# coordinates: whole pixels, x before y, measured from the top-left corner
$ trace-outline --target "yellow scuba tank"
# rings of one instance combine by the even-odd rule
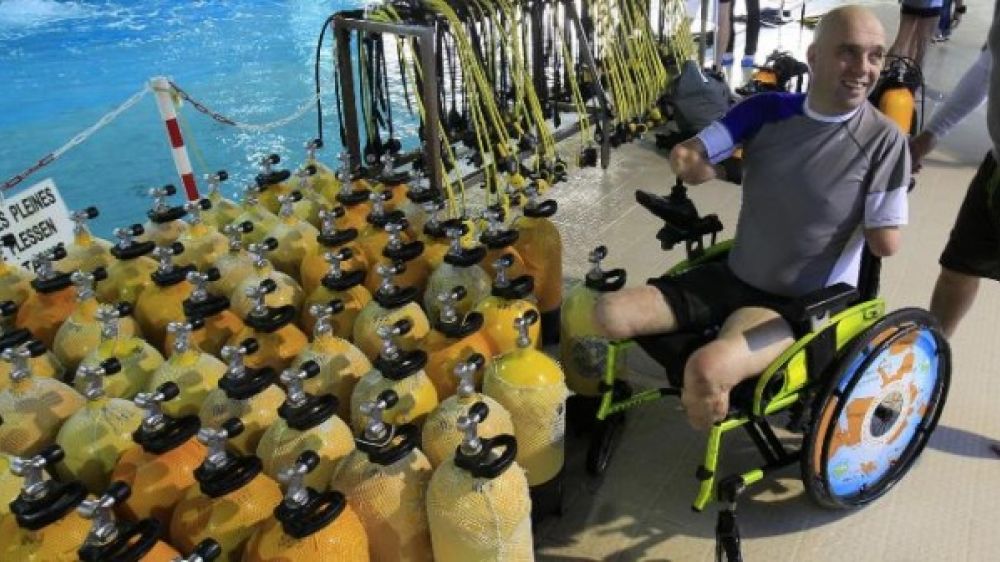
[[[568,392],[564,380],[564,376],[557,362],[533,347],[528,334],[528,328],[539,320],[536,311],[527,311],[516,323],[518,348],[494,359],[484,379],[483,392],[504,406],[511,415],[518,443],[517,459],[528,475],[528,482],[532,489],[533,513],[538,516],[561,510],[563,463],[564,465],[565,405]]]
[[[228,173],[223,169],[213,174],[207,174],[205,178],[210,190],[206,196],[211,205],[201,213],[201,220],[207,225],[221,232],[226,225],[232,224],[243,211],[238,203],[223,196],[220,189],[221,183],[229,179]]]
[[[132,309],[126,302],[116,307],[100,304],[94,316],[101,326],[100,343],[79,362],[81,367],[98,367],[107,360],[114,359],[121,365],[119,373],[107,375],[103,380],[104,391],[109,397],[131,399],[139,392],[145,389],[151,376],[165,362],[161,353],[144,340],[134,335],[125,337],[120,334],[121,318],[128,315]],[[83,392],[84,386],[78,379],[75,383],[78,390]]]
[[[370,562],[369,543],[365,528],[341,492],[333,491],[318,492],[305,484],[305,477],[318,466],[320,459],[315,452],[307,450],[301,454],[292,466],[284,468],[278,478],[287,485],[283,501],[274,509],[274,517],[263,522],[248,542],[243,557],[243,562],[278,562],[298,560],[335,560],[339,562]]]
[[[344,207],[346,212],[343,221],[343,228],[354,228],[361,233],[368,224],[367,218],[372,210],[371,188],[367,181],[361,176],[360,172],[352,173],[350,165],[350,155],[343,151],[339,156],[342,164],[337,173],[340,189],[338,193],[331,198],[329,194],[324,194],[330,200]]]
[[[325,147],[322,139],[316,138],[305,143],[306,154],[306,158],[303,164],[303,168],[311,166],[315,168],[316,172],[312,177],[312,186],[318,195],[328,202],[332,204],[336,202],[336,196],[340,189],[340,183],[335,172],[316,158],[316,151]]]
[[[5,252],[0,247],[0,302],[12,301],[18,308],[33,291],[30,283],[34,275],[18,264],[7,261]],[[8,241],[13,243],[13,235],[4,235],[4,246]]]
[[[260,172],[255,178],[255,183],[259,191],[259,203],[271,213],[277,213],[280,206],[279,198],[290,193],[294,188],[290,181],[291,173],[288,169],[274,171],[273,167],[281,162],[280,156],[276,154],[269,154],[259,159]]]
[[[491,278],[496,276],[496,269],[493,264],[501,257],[509,254],[511,258],[511,264],[507,269],[507,275],[511,278],[517,278],[528,273],[524,260],[514,245],[519,239],[519,233],[517,229],[511,228],[504,228],[503,219],[504,214],[502,209],[491,207],[483,210],[483,218],[487,225],[486,229],[480,236],[480,241],[489,249],[482,261],[483,268]]]
[[[438,318],[441,314],[441,295],[450,294],[455,286],[463,287],[461,299],[453,303],[458,315],[463,316],[474,309],[476,305],[490,293],[490,278],[479,264],[487,252],[485,246],[477,245],[464,249],[461,240],[464,230],[452,227],[445,230],[451,242],[449,251],[445,255],[442,263],[434,271],[427,282],[427,289],[423,300],[424,308],[430,318]]]
[[[208,290],[208,283],[219,279],[220,275],[216,268],[211,268],[203,273],[192,271],[187,272],[186,278],[192,289],[189,297],[183,301],[184,316],[189,320],[199,318],[203,320],[204,326],[191,334],[191,341],[205,352],[218,356],[224,345],[245,328],[243,321],[229,309],[229,298],[223,295],[211,294]],[[172,348],[173,338],[168,334],[164,344],[166,349]]]
[[[404,242],[404,231],[406,227],[406,220],[400,216],[397,220],[386,224],[384,228],[388,235],[380,258],[372,263],[376,264],[373,271],[377,271],[378,265],[400,263],[404,266],[395,280],[401,285],[415,288],[417,292],[417,300],[421,299],[426,289],[431,270],[423,256],[423,243],[419,241]],[[370,269],[366,281],[366,287],[371,291],[376,291],[380,283],[379,276]]]
[[[331,489],[342,490],[367,532],[372,560],[380,562],[433,562],[425,499],[426,489],[432,474],[432,467],[426,456],[417,448],[420,438],[420,430],[411,423],[393,427],[383,423],[383,411],[394,407],[399,397],[390,389],[380,393],[377,398],[362,405],[361,409],[368,418],[361,436],[356,441],[357,449],[349,455],[335,468],[330,484]]]
[[[34,290],[24,302],[19,306],[16,318],[16,326],[27,330],[47,347],[51,348],[60,325],[69,317],[76,305],[76,294],[71,279],[71,274],[57,271],[53,268],[52,261],[60,259],[65,256],[65,249],[60,245],[34,259],[37,277],[30,282]]]
[[[510,415],[501,405],[491,398],[476,392],[476,378],[486,362],[482,354],[474,353],[465,360],[454,365],[453,375],[460,380],[456,394],[442,401],[429,416],[423,427],[421,443],[422,449],[433,466],[439,466],[454,456],[456,449],[461,442],[461,434],[456,425],[459,416],[466,415],[471,406],[477,402],[481,402],[487,405],[491,415],[480,423],[479,432],[482,437],[491,437],[502,434],[513,434],[514,430]]]
[[[179,237],[178,242],[183,245],[184,251],[178,263],[185,265],[190,265],[199,270],[207,269],[229,250],[229,242],[226,236],[204,221],[203,211],[210,210],[212,204],[210,200],[206,198],[186,203],[184,207],[188,216],[188,229]]]
[[[391,389],[397,394],[399,402],[393,409],[387,421],[393,425],[414,424],[421,428],[427,416],[438,404],[438,397],[434,386],[424,370],[428,359],[427,353],[421,350],[403,350],[400,341],[413,329],[410,319],[403,318],[390,325],[379,326],[377,333],[382,342],[381,352],[373,362],[374,368],[357,382],[351,397],[351,425],[359,434],[365,426],[366,414],[360,409],[364,403],[374,401],[384,390]]]
[[[147,384],[147,390],[152,392],[166,382],[173,382],[178,385],[181,393],[179,398],[166,404],[164,410],[169,416],[178,417],[198,414],[201,405],[208,393],[215,388],[227,369],[227,365],[213,356],[204,352],[190,342],[191,331],[202,328],[202,320],[196,319],[187,323],[171,322],[166,329],[174,335],[174,342],[171,355],[154,373]]]
[[[305,391],[313,395],[332,394],[337,398],[338,404],[337,415],[345,420],[350,419],[350,400],[355,386],[360,379],[373,368],[366,356],[345,338],[336,333],[334,315],[340,323],[340,317],[346,313],[344,304],[339,300],[334,299],[326,303],[318,303],[311,306],[311,314],[316,320],[313,332],[313,341],[302,350],[292,363],[292,368],[298,368],[307,361],[315,362],[320,367],[320,372],[304,384]]]
[[[559,338],[559,323],[562,294],[562,243],[559,230],[550,219],[558,209],[557,203],[553,200],[538,201],[538,188],[536,183],[527,187],[528,200],[523,209],[523,215],[514,223],[519,232],[519,240],[513,245],[524,260],[527,273],[533,277],[535,286],[534,293],[537,297],[541,320],[542,344],[555,344]]]
[[[254,272],[254,261],[252,256],[244,250],[242,238],[243,234],[254,231],[253,223],[248,222],[232,223],[224,226],[222,230],[228,239],[228,252],[218,258],[213,265],[219,272],[219,278],[213,282],[213,288],[215,292],[228,297],[234,293],[239,282]]]
[[[157,246],[168,246],[176,242],[187,229],[187,224],[181,220],[186,214],[184,206],[169,206],[166,201],[167,198],[176,194],[176,188],[172,185],[167,185],[161,188],[151,188],[148,192],[149,196],[153,198],[153,206],[147,213],[148,220],[145,224],[141,240],[150,241]]]
[[[318,169],[313,165],[306,165],[295,172],[295,190],[301,194],[301,199],[293,203],[292,210],[294,216],[317,229],[321,226],[320,212],[330,204],[316,191],[314,180]]]
[[[464,287],[458,286],[450,291],[442,293],[439,297],[442,307],[434,328],[422,342],[422,348],[428,353],[428,363],[426,371],[436,389],[440,401],[452,396],[457,389],[457,382],[453,377],[454,367],[474,353],[487,358],[492,358],[493,346],[482,330],[484,320],[482,314],[474,311],[461,316],[455,308],[455,303],[461,300],[464,293]]]
[[[244,320],[245,328],[233,336],[228,343],[232,345],[238,345],[246,338],[256,338],[262,350],[250,358],[247,363],[250,367],[258,368],[266,366],[279,370],[286,368],[292,361],[308,344],[308,337],[293,323],[297,315],[295,308],[290,305],[271,307],[265,304],[265,296],[278,288],[273,279],[265,279],[256,287],[247,287],[247,296],[254,302],[254,306]]]
[[[599,246],[589,254],[590,269],[583,282],[574,287],[567,295],[562,306],[561,316],[560,361],[564,371],[568,388],[578,397],[599,397],[602,393],[599,387],[604,379],[609,340],[601,336],[595,322],[593,311],[600,294],[619,290],[626,282],[625,270],[619,269],[605,271],[601,269],[601,262],[607,255],[607,247]],[[614,365],[619,375],[624,365]]]
[[[4,453],[0,453],[0,520],[10,515],[10,501],[16,498],[21,486],[21,482],[19,478],[10,471],[10,457]],[[3,426],[3,420],[0,416],[0,426]]]
[[[378,356],[382,343],[378,333],[379,327],[392,325],[403,319],[407,319],[410,323],[409,331],[399,345],[406,351],[416,349],[422,339],[428,334],[430,327],[426,314],[416,302],[417,292],[415,288],[409,287],[401,288],[394,284],[393,277],[406,268],[402,263],[391,265],[379,264],[376,269],[382,280],[380,288],[374,293],[373,298],[361,311],[355,321],[353,331],[353,341],[366,356],[372,359]]]
[[[302,200],[301,192],[295,191],[288,194],[280,196],[279,222],[270,230],[269,237],[277,240],[277,247],[270,253],[269,258],[276,269],[298,280],[303,259],[308,255],[316,254],[319,250],[317,239],[319,231],[309,223],[296,217],[293,213],[293,203]]]
[[[271,367],[256,369],[245,366],[244,358],[259,351],[258,341],[249,337],[238,346],[226,346],[222,348],[222,355],[229,363],[227,371],[219,382],[219,387],[208,394],[201,406],[199,416],[203,427],[219,429],[226,420],[235,417],[242,419],[245,430],[237,437],[229,442],[230,447],[241,455],[254,455],[263,432],[278,418],[278,409],[284,401],[285,395],[276,385],[278,373]]]
[[[82,484],[75,481],[60,483],[45,477],[46,468],[49,472],[63,457],[63,450],[57,445],[52,445],[31,458],[10,458],[10,468],[12,473],[24,479],[20,494],[10,503],[11,514],[0,518],[0,560],[23,562],[74,562],[78,561],[77,550],[86,538],[90,524],[74,510],[85,498],[87,493]]]
[[[405,194],[407,201],[398,206],[398,210],[402,211],[409,224],[409,233],[415,236],[424,232],[424,227],[435,207],[425,205],[443,198],[439,190],[432,188],[427,181],[423,174],[419,174],[416,180],[411,182]]]
[[[54,339],[52,351],[69,371],[75,371],[80,362],[96,349],[101,341],[101,323],[97,316],[100,304],[95,298],[94,282],[107,278],[104,268],[99,268],[90,274],[79,271],[73,273],[70,278],[76,288],[77,306],[59,328]],[[137,335],[138,329],[135,322],[126,316],[119,321],[118,329],[122,336],[129,338]]]
[[[387,152],[381,156],[381,169],[377,177],[377,186],[380,192],[387,195],[386,200],[386,210],[390,212],[402,207],[406,200],[405,196],[408,190],[407,182],[410,180],[409,174],[402,172],[397,173],[394,169],[394,156]]]
[[[56,443],[62,447],[65,454],[63,462],[57,467],[59,476],[65,481],[72,479],[80,480],[90,492],[97,493],[109,485],[111,473],[123,452],[135,446],[130,435],[142,421],[142,412],[128,400],[106,397],[101,378],[120,372],[121,366],[116,359],[107,359],[99,368],[81,367],[77,372],[77,377],[85,387],[86,405],[75,413],[63,423],[56,437]]]
[[[357,230],[353,228],[339,230],[336,226],[336,220],[344,215],[345,211],[341,205],[330,210],[320,209],[321,225],[321,232],[317,240],[318,244],[317,251],[305,256],[301,264],[299,277],[305,294],[310,295],[320,286],[322,278],[328,273],[328,256],[331,252],[336,254],[343,250],[349,250],[341,266],[344,270],[366,272],[368,268],[368,263],[363,252],[355,242],[357,235]]]
[[[374,264],[379,263],[383,257],[382,252],[389,238],[389,232],[385,227],[392,222],[397,222],[403,218],[401,212],[390,212],[386,210],[385,203],[389,193],[373,193],[368,196],[372,206],[366,218],[366,224],[359,230],[358,245],[362,250],[370,267]]]
[[[500,355],[514,350],[518,347],[517,331],[512,329],[517,319],[529,312],[539,315],[537,307],[530,301],[534,278],[526,274],[513,280],[508,280],[506,272],[508,265],[513,262],[511,255],[506,254],[492,264],[497,272],[490,295],[476,306],[476,311],[483,315],[483,333],[492,345],[493,355]],[[539,347],[541,338],[539,326],[532,323],[527,328],[531,347]]]
[[[131,520],[154,518],[165,526],[169,524],[176,506],[190,489],[196,485],[195,472],[205,455],[205,448],[195,437],[199,429],[198,417],[194,416],[175,418],[163,414],[161,404],[177,397],[180,391],[175,383],[169,382],[160,386],[154,393],[138,393],[134,400],[135,405],[145,410],[144,417],[139,427],[132,435],[136,445],[123,453],[111,476],[114,481],[120,480],[130,485],[135,493],[118,507],[119,514]]]
[[[252,224],[254,228],[250,231],[244,231],[243,243],[247,244],[260,243],[279,222],[277,215],[268,210],[264,205],[259,202],[260,191],[258,187],[251,185],[244,189],[241,205],[242,212],[233,222],[237,224],[242,224],[248,222]]]
[[[445,203],[439,199],[422,204],[427,218],[422,228],[419,239],[424,243],[423,257],[432,271],[436,270],[443,263],[444,257],[451,247],[447,234],[447,228],[469,228],[456,219],[443,220],[441,216],[445,209]]]
[[[221,554],[220,561],[235,562],[241,560],[245,545],[260,523],[270,518],[274,505],[281,501],[282,495],[277,483],[261,473],[261,460],[253,456],[236,456],[226,451],[226,440],[238,435],[243,428],[238,418],[232,418],[223,424],[222,431],[203,428],[198,432],[198,438],[208,449],[204,462],[194,471],[199,486],[190,487],[176,507],[171,520],[169,534],[173,545],[186,551],[210,536],[220,544]]]
[[[74,240],[66,247],[67,255],[60,264],[63,269],[67,271],[85,270],[92,271],[99,267],[107,268],[113,263],[114,259],[110,252],[111,245],[109,241],[93,236],[86,225],[86,221],[97,217],[100,213],[96,207],[90,207],[71,213],[70,217],[74,223]]]
[[[487,560],[499,562],[524,562],[534,560],[531,521],[532,506],[525,471],[515,460],[519,444],[511,434],[503,434],[488,438],[479,438],[477,428],[491,413],[484,403],[475,403],[468,414],[458,418],[456,425],[464,435],[452,462],[444,462],[437,467],[427,488],[427,509],[435,562],[466,562],[472,560]]]
[[[34,377],[29,362],[33,354],[30,342],[2,351],[2,359],[12,365],[9,375],[10,386],[0,392],[0,414],[6,422],[0,429],[0,453],[25,456],[37,454],[45,445],[53,442],[62,423],[85,405],[83,397],[69,386],[55,379]]]
[[[299,325],[306,332],[312,332],[316,319],[311,310],[314,305],[327,303],[335,299],[341,302],[344,311],[339,312],[336,321],[332,327],[336,336],[349,340],[353,334],[354,324],[361,311],[372,299],[372,295],[363,284],[366,273],[362,270],[343,271],[343,264],[350,262],[355,255],[351,248],[345,247],[335,253],[327,252],[324,257],[329,264],[326,275],[321,278],[320,284],[305,300],[299,320]]]
[[[155,519],[144,519],[134,523],[116,520],[113,510],[130,496],[132,491],[128,484],[116,480],[99,498],[83,500],[77,507],[77,513],[92,522],[91,529],[78,553],[82,562],[105,562],[130,560],[146,562],[172,562],[180,556],[178,552],[159,539],[164,530],[162,524]]]
[[[193,288],[186,278],[188,272],[194,270],[193,266],[175,266],[172,262],[173,257],[185,251],[184,246],[179,242],[175,242],[171,245],[157,247],[153,253],[159,262],[157,270],[151,274],[153,284],[145,289],[139,296],[135,304],[134,316],[145,339],[162,351],[169,349],[166,345],[167,327],[171,322],[179,322],[185,319],[183,304]]]
[[[106,303],[123,302],[134,304],[142,292],[153,283],[151,276],[157,268],[157,262],[147,256],[156,248],[155,243],[149,241],[143,242],[132,239],[145,231],[140,224],[133,224],[130,228],[114,228],[114,235],[118,240],[109,252],[117,259],[107,269],[108,279],[97,288],[97,295],[99,300]]]
[[[288,466],[305,450],[314,450],[320,457],[319,466],[305,478],[308,486],[325,490],[336,465],[354,449],[352,433],[348,425],[335,414],[338,408],[337,399],[331,394],[313,395],[304,391],[304,381],[317,375],[320,369],[316,363],[307,361],[295,369],[287,369],[281,373],[280,381],[285,388],[286,398],[278,411],[280,418],[270,425],[261,437],[256,453],[263,463],[263,469],[266,474],[276,477],[281,469]]]
[[[38,377],[62,379],[66,370],[59,360],[40,342],[35,341],[27,330],[13,327],[12,317],[16,314],[17,308],[11,300],[0,304],[0,354],[9,349],[16,349],[25,344],[29,344],[28,349],[31,355],[28,360],[28,364],[34,376]],[[9,375],[14,367],[13,363],[4,360],[0,365],[0,391],[8,388],[10,381]]]
[[[268,238],[257,244],[251,244],[246,248],[253,264],[253,271],[238,282],[235,289],[230,295],[230,308],[241,317],[247,316],[256,305],[248,292],[251,288],[257,288],[266,279],[271,279],[276,285],[276,290],[267,294],[266,304],[271,307],[291,306],[298,309],[302,306],[305,296],[299,283],[288,275],[275,269],[265,256],[265,252],[270,252],[277,248],[277,241],[273,238]]]

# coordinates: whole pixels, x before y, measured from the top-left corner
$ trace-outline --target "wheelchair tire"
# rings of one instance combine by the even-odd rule
[[[587,453],[586,467],[589,474],[595,477],[600,477],[604,475],[612,457],[620,441],[625,425],[625,413],[619,413],[607,417],[605,420],[596,422],[593,427]]]
[[[838,509],[864,505],[880,497],[904,476],[920,454],[936,426],[947,396],[951,372],[950,349],[933,318],[925,309],[907,308],[887,314],[847,345],[835,366],[827,375],[825,385],[813,402],[812,423],[805,437],[800,465],[805,486],[811,497],[821,506]]]

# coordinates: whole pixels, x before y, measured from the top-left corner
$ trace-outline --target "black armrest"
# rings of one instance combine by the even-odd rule
[[[859,300],[859,293],[855,288],[846,283],[839,283],[811,292],[797,299],[791,304],[790,319],[794,322],[808,322],[812,319],[834,314],[843,310],[850,304]]]

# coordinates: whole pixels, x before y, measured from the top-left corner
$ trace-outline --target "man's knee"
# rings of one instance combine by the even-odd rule
[[[595,326],[602,336],[611,339],[623,339],[633,336],[628,318],[630,314],[630,300],[617,293],[609,293],[600,295],[596,303],[594,313]]]
[[[673,314],[659,289],[648,286],[630,288],[615,292],[602,294],[595,304],[594,319],[597,330],[601,335],[610,339],[624,339],[639,335],[669,332],[676,329],[676,322]]]
[[[716,341],[702,347],[695,351],[689,358],[685,366],[684,384],[686,389],[702,392],[720,393],[726,391],[722,382],[725,378],[725,371],[727,360],[724,347]]]

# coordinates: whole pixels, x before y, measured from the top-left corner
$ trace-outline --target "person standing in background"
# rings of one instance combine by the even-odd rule
[[[734,48],[734,29],[735,19],[733,6],[734,0],[719,0],[719,10],[717,19],[718,41],[718,51],[715,55],[716,67],[731,66],[734,60],[733,54]],[[744,55],[740,63],[743,68],[749,68],[754,66],[758,40],[761,25],[760,20],[760,0],[745,0],[747,9],[746,22],[746,33],[744,51]]]
[[[927,47],[933,36],[941,14],[943,0],[902,0],[900,12],[899,26],[895,40],[889,51],[889,55],[901,56],[909,58],[922,68],[922,64]]]

